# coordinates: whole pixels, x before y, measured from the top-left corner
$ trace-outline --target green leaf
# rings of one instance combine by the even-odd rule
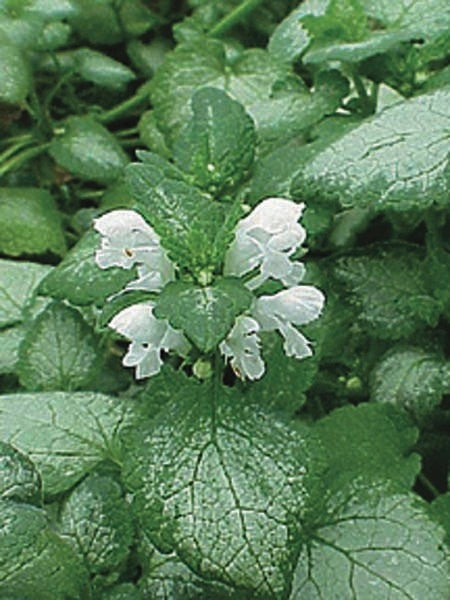
[[[445,540],[446,544],[450,546],[450,491],[437,497],[431,504],[430,509],[430,513],[434,519],[444,527],[446,534]]]
[[[393,483],[398,491],[410,491],[420,470],[420,456],[412,451],[418,437],[418,431],[403,414],[392,407],[365,403],[357,407],[349,406],[337,409],[317,422],[314,429],[320,437],[326,451],[329,467],[327,478],[328,484],[333,491],[337,491],[356,480],[365,482],[369,485],[380,480],[388,480]]]
[[[93,45],[113,45],[123,40],[124,33],[122,24],[114,3],[109,0],[97,0],[95,3],[90,0],[76,0],[73,5],[75,10],[69,17],[69,22],[77,33]]]
[[[383,598],[397,598],[401,600],[422,600],[429,598],[435,600],[446,600],[448,596],[448,575],[445,552],[442,547],[443,530],[430,520],[425,503],[413,494],[392,495],[381,487],[371,487],[363,492],[357,489],[352,493],[334,495],[330,499],[328,511],[300,555],[294,577],[290,600],[317,600],[321,599],[332,600],[379,600]]]
[[[102,593],[100,600],[144,600],[143,597],[139,591],[133,584],[129,583],[121,583],[109,589]]]
[[[84,180],[90,180],[102,184],[110,184],[121,175],[129,160],[126,154],[115,137],[102,125],[89,116],[71,116],[62,124],[60,132],[52,139],[49,152],[55,161],[70,173]]]
[[[99,350],[99,342],[91,329],[78,311],[60,302],[52,302],[33,322],[20,346],[19,355],[18,372],[21,384],[29,391],[49,390],[59,390],[68,391],[86,387],[101,367],[102,359]]]
[[[310,37],[302,25],[300,19],[304,14],[303,2],[299,7],[295,9],[282,21],[277,26],[269,39],[268,48],[269,53],[278,61],[289,62],[294,62],[303,52],[310,42]]]
[[[22,322],[25,318],[27,309],[29,309],[35,297],[37,287],[45,276],[51,271],[51,267],[37,263],[21,262],[0,259],[0,328],[17,323]]]
[[[425,48],[440,37],[447,34],[450,21],[450,13],[446,0],[418,0],[408,3],[402,0],[395,4],[384,1],[362,0],[358,3],[353,0],[326,0],[322,2],[304,2],[296,12],[306,33],[307,40],[314,39],[304,56],[304,63],[318,64],[323,62],[340,61],[347,63],[356,63],[372,56],[386,53],[403,43],[418,40],[425,43]]]
[[[150,153],[145,153],[145,162],[141,164],[133,163],[126,171],[127,181],[136,200],[136,207],[161,237],[161,243],[168,252],[169,256],[176,264],[188,268],[194,275],[205,268],[212,270],[218,261],[216,256],[214,242],[224,220],[224,208],[207,195],[180,179],[179,171],[173,165]],[[166,166],[162,166],[163,161]]]
[[[315,82],[315,89],[312,93],[303,88],[297,89],[278,90],[271,98],[255,102],[248,108],[253,117],[258,131],[261,153],[264,154],[276,147],[284,147],[285,142],[299,135],[321,120],[325,116],[333,113],[340,105],[342,100],[348,93],[348,82],[338,71],[321,71]]]
[[[419,422],[431,415],[434,410],[440,403],[444,394],[450,393],[450,364],[443,359],[438,353],[418,347],[394,347],[385,355],[381,359],[374,369],[371,375],[371,398],[374,402],[391,404],[403,409]]]
[[[57,267],[42,281],[39,289],[40,293],[59,299],[66,299],[77,305],[85,305],[93,303],[102,305],[106,298],[124,288],[127,283],[136,278],[135,270],[127,270],[114,267],[107,269],[100,269],[95,261],[95,251],[100,248],[100,234],[90,229],[71,250]]]
[[[106,572],[118,569],[128,556],[133,538],[133,527],[130,509],[123,497],[123,493],[119,484],[110,477],[94,474],[89,476],[74,489],[63,505],[60,516],[59,532],[92,573]]]
[[[438,320],[441,308],[428,289],[421,251],[418,247],[398,244],[374,246],[362,252],[338,259],[334,268],[334,276],[344,284],[350,293],[349,299],[357,308],[359,312],[358,318],[367,328],[370,334],[379,339],[399,339],[408,336],[418,329],[426,325],[435,326]]]
[[[118,436],[122,428],[130,422],[131,418],[130,408],[119,399],[101,394],[88,392],[45,392],[43,393],[20,393],[0,396],[0,439],[12,444],[20,451],[28,455],[35,464],[42,477],[44,491],[45,495],[53,495],[69,489],[103,460],[119,461],[120,447]]]
[[[48,251],[60,256],[66,253],[66,244],[60,216],[52,196],[46,190],[35,188],[5,188],[0,188],[0,252],[13,256],[18,256],[24,254],[43,254]]]
[[[166,143],[164,136],[159,127],[153,110],[149,110],[143,113],[138,123],[139,138],[145,146],[158,155],[166,159],[171,158],[171,152]]]
[[[256,161],[251,182],[250,197],[252,204],[266,197],[275,196],[292,198],[291,189],[292,183],[306,162],[310,161],[312,157],[332,143],[336,139],[355,126],[355,119],[347,117],[340,116],[328,118],[314,128],[312,133],[313,141],[307,145],[303,139],[294,138],[282,145],[272,148],[267,154]],[[309,206],[314,206],[314,200],[310,198]]]
[[[24,502],[39,505],[42,501],[42,485],[40,476],[35,466],[29,458],[11,445],[0,441],[0,498],[3,500],[13,500],[16,502]]]
[[[175,50],[167,55],[163,64],[154,76],[151,96],[157,121],[162,130],[168,135],[170,141],[174,140],[185,123],[192,117],[191,98],[197,89],[206,86],[224,90],[233,99],[240,102],[252,118],[252,111],[248,109],[252,103],[270,98],[273,85],[279,80],[283,81],[292,76],[291,70],[285,65],[276,61],[263,49],[248,49],[236,57],[236,53],[231,53],[227,56],[225,44],[217,40],[197,38],[194,44],[184,43],[177,46]],[[192,63],[196,68],[192,70]]]
[[[391,209],[401,211],[416,209],[424,210],[434,204],[447,206],[450,168],[448,164],[450,115],[448,111],[450,93],[448,89],[441,89],[394,105],[368,119],[305,162],[293,184],[292,192],[295,196],[313,200],[334,197],[345,207],[370,207],[376,210]]]
[[[134,494],[134,508],[144,531],[160,551],[174,550],[191,569],[208,580],[214,579],[247,592],[252,597],[283,598],[288,590],[293,564],[302,537],[302,525],[310,507],[315,505],[322,492],[320,477],[322,466],[321,454],[314,438],[306,428],[301,427],[295,432],[269,414],[249,405],[230,389],[205,384],[183,389],[183,395],[172,402],[157,416],[152,426],[127,431],[124,477],[127,486]]]
[[[294,358],[287,357],[283,349],[281,337],[274,333],[263,333],[261,337],[262,354],[266,365],[266,371],[262,379],[248,385],[245,391],[245,395],[256,404],[274,411],[291,414],[300,409],[306,401],[305,392],[313,383],[317,370],[317,361],[312,357],[299,361]]]
[[[224,339],[231,329],[237,316],[249,308],[253,298],[252,293],[237,279],[225,278],[217,281],[214,285],[206,287],[198,287],[193,284],[181,282],[176,282],[168,284],[158,298],[155,308],[155,316],[159,318],[168,319],[173,328],[182,330],[189,339],[203,352],[210,352]]]
[[[315,40],[325,40],[330,38],[334,40],[355,41],[362,39],[365,35],[368,29],[367,19],[359,0],[328,0],[326,11],[322,15],[304,15],[301,20],[302,23]]]
[[[132,70],[118,61],[113,59],[107,55],[89,48],[81,48],[76,50],[75,60],[78,66],[77,69],[83,79],[105,88],[120,89],[127,85],[131,81],[136,78]]]
[[[20,345],[26,334],[27,330],[26,326],[22,325],[16,325],[0,330],[0,375],[5,374],[12,373],[15,371],[19,358],[18,354]]]
[[[191,175],[194,183],[205,190],[218,194],[225,188],[234,188],[243,178],[253,163],[255,140],[255,131],[253,122],[242,106],[221,90],[207,87],[201,89],[195,93],[191,100],[193,117],[183,130],[174,145],[174,158],[180,169]]]
[[[25,100],[31,88],[31,75],[29,65],[19,49],[4,33],[0,31],[0,103],[21,105]]]
[[[79,600],[79,598],[90,598],[88,577],[83,565],[69,547],[49,528],[45,512],[34,507],[0,500],[0,595],[5,598],[17,597],[23,600]]]

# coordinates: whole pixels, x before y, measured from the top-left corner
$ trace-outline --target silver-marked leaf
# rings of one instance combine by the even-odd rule
[[[81,598],[90,599],[90,590],[88,577],[83,565],[67,544],[53,531],[49,527],[45,512],[32,506],[2,500],[0,504],[0,597],[5,598],[19,598],[23,600],[77,600]]]
[[[66,299],[77,305],[85,305],[93,303],[102,304],[107,297],[123,289],[127,283],[136,278],[134,270],[126,270],[114,267],[107,269],[100,269],[95,261],[95,251],[100,248],[100,235],[90,229],[80,240],[77,245],[73,247],[60,264],[42,281],[39,291],[43,294],[60,299]]]
[[[64,503],[61,511],[59,529],[61,535],[85,564],[91,573],[105,572],[118,569],[128,556],[133,538],[133,527],[130,509],[123,496],[123,492],[119,484],[109,476],[93,474],[89,476],[76,487]]]
[[[378,113],[344,135],[304,163],[293,184],[291,190],[294,196],[309,199],[337,198],[343,207],[370,207],[377,210],[390,209],[401,211],[416,209],[424,210],[434,204],[447,205],[449,201],[448,191],[450,174],[449,159],[450,89],[444,88],[395,104]]]
[[[438,353],[418,347],[408,346],[392,348],[387,354],[383,356],[372,372],[371,377],[371,399],[378,403],[391,404],[403,409],[419,421],[429,416],[440,403],[444,394],[450,393],[450,363],[442,358]]]
[[[328,512],[300,554],[294,577],[290,600],[379,600],[383,599],[398,600],[447,600],[450,590],[445,551],[442,547],[444,532],[427,514],[427,506],[421,499],[412,494],[393,495],[381,486],[372,488],[363,491],[356,489],[353,494],[338,494],[330,499]]]
[[[72,390],[86,387],[100,369],[103,359],[99,350],[99,342],[92,329],[84,320],[78,311],[60,302],[53,302],[41,312],[32,324],[20,346],[19,355],[18,372],[21,384],[28,390],[32,391],[45,390]]]
[[[218,280],[214,285],[206,287],[199,287],[189,283],[179,282],[168,284],[158,298],[155,310],[155,317],[168,319],[174,329],[181,329],[190,340],[203,352],[208,352],[212,350],[224,339],[231,329],[237,316],[250,307],[253,296],[249,290],[237,279],[226,278]]]
[[[150,600],[232,600],[236,598],[236,591],[221,583],[204,580],[193,572],[175,553],[165,554],[160,553],[153,545],[147,543],[145,548],[140,549],[142,554],[147,557],[144,574],[139,581],[139,587],[144,598]],[[240,600],[247,600],[248,595],[239,594]]]
[[[136,514],[144,531],[160,551],[172,550],[196,573],[208,580],[214,579],[247,592],[249,598],[284,598],[289,587],[294,561],[302,539],[304,519],[323,493],[320,479],[323,466],[321,453],[315,439],[307,428],[299,426],[295,431],[254,405],[250,406],[229,389],[202,384],[192,389],[186,386],[183,397],[167,405],[151,425],[127,432],[124,471],[125,484],[134,493]]]
[[[41,473],[44,493],[50,495],[62,492],[70,488],[101,461],[107,459],[117,461],[120,454],[119,431],[132,419],[129,407],[118,399],[101,394],[88,392],[43,392],[41,393],[20,393],[0,396],[0,439],[13,445],[20,451],[28,455]]]
[[[24,321],[25,316],[25,312],[30,306],[35,296],[37,287],[41,281],[52,269],[50,266],[34,263],[13,261],[0,259],[0,328]]]
[[[41,504],[42,500],[42,484],[40,475],[32,461],[25,455],[11,445],[4,442],[0,441],[0,498],[3,500],[13,500],[16,502],[25,502],[29,504]]]

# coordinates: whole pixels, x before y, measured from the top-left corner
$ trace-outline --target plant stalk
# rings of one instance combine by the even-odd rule
[[[218,37],[222,35],[239,22],[257,7],[264,0],[245,0],[227,15],[225,16],[210,30],[209,35],[213,37]]]

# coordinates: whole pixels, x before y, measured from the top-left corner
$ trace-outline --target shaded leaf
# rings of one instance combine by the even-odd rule
[[[441,309],[439,304],[428,289],[424,272],[422,255],[418,247],[405,245],[378,245],[363,252],[338,259],[334,268],[334,273],[338,280],[344,283],[350,294],[350,300],[359,310],[358,318],[367,328],[372,336],[383,339],[398,339],[409,335],[424,325],[436,325]]]
[[[88,577],[83,565],[69,547],[48,526],[46,514],[38,508],[1,500],[0,505],[0,594],[6,598],[17,597],[23,600],[79,600],[79,598],[90,598]]]
[[[355,480],[364,481],[368,484],[385,479],[393,483],[399,491],[410,491],[420,470],[420,456],[412,451],[418,437],[418,431],[405,416],[391,407],[364,403],[358,407],[348,406],[337,409],[317,422],[314,429],[321,439],[327,455],[329,466],[328,483],[333,491],[338,491]]]
[[[0,188],[0,252],[13,256],[18,256],[24,254],[42,254],[48,251],[60,256],[64,255],[67,249],[60,215],[55,202],[49,193],[43,189],[33,188],[18,188]]]
[[[118,569],[128,556],[133,538],[133,526],[129,506],[123,498],[123,492],[119,484],[110,477],[96,474],[89,476],[74,489],[63,505],[60,516],[59,532],[86,565],[91,573],[110,571]]]

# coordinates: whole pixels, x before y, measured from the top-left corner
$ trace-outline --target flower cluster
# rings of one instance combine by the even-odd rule
[[[259,333],[265,331],[278,331],[284,339],[284,350],[287,355],[299,359],[310,356],[312,352],[308,341],[297,328],[317,318],[323,308],[324,295],[313,286],[300,284],[305,272],[303,263],[292,259],[292,255],[299,249],[306,237],[305,229],[298,223],[305,205],[282,198],[270,198],[263,201],[246,217],[238,223],[234,239],[225,256],[224,276],[247,277],[246,286],[254,292],[269,279],[281,281],[285,289],[275,294],[255,296],[250,310],[238,317],[228,335],[219,345],[220,351],[240,378],[259,379],[265,370]],[[101,269],[117,266],[126,269],[137,268],[138,278],[127,285],[126,290],[136,289],[158,292],[167,284],[175,279],[175,268],[162,247],[158,236],[139,214],[131,210],[116,210],[95,220],[94,227],[102,236],[101,247],[96,254],[96,262]],[[156,318],[153,313],[154,303],[147,301],[124,309],[111,320],[110,327],[131,341],[128,351],[123,360],[123,365],[136,367],[136,378],[144,378],[158,373],[162,364],[161,352],[174,350],[181,356],[187,356],[191,346],[183,333],[172,328],[166,320]]]

